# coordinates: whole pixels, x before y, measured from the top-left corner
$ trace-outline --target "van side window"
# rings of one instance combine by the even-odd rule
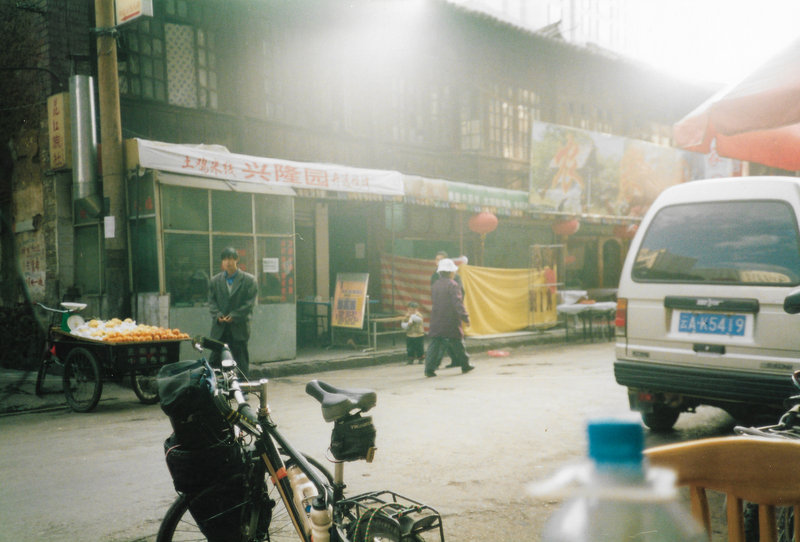
[[[800,243],[796,218],[792,207],[784,201],[751,201],[705,202],[669,206],[660,210],[649,225],[634,262],[632,277],[639,282],[658,282],[713,283],[786,286],[800,283]]]

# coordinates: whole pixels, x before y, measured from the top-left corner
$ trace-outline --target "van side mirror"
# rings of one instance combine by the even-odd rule
[[[800,313],[800,289],[796,290],[785,298],[783,306],[785,312],[791,314],[795,314]]]

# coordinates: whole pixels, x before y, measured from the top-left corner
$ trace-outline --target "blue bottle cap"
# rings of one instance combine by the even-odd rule
[[[641,424],[634,421],[629,421],[614,419],[601,419],[590,421],[587,426],[589,447],[589,457],[597,464],[641,464],[643,456],[644,436]]]

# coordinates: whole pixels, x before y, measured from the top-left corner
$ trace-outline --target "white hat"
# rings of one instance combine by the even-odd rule
[[[437,273],[446,272],[457,272],[457,267],[453,261],[454,260],[447,258],[441,259],[438,264]]]

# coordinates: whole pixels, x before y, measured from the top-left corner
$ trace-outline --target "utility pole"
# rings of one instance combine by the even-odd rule
[[[124,318],[130,316],[129,281],[127,235],[127,216],[124,172],[116,39],[113,31],[115,24],[114,0],[95,0],[95,17],[97,29],[97,61],[103,196],[107,204],[104,224],[105,272],[106,316]]]

